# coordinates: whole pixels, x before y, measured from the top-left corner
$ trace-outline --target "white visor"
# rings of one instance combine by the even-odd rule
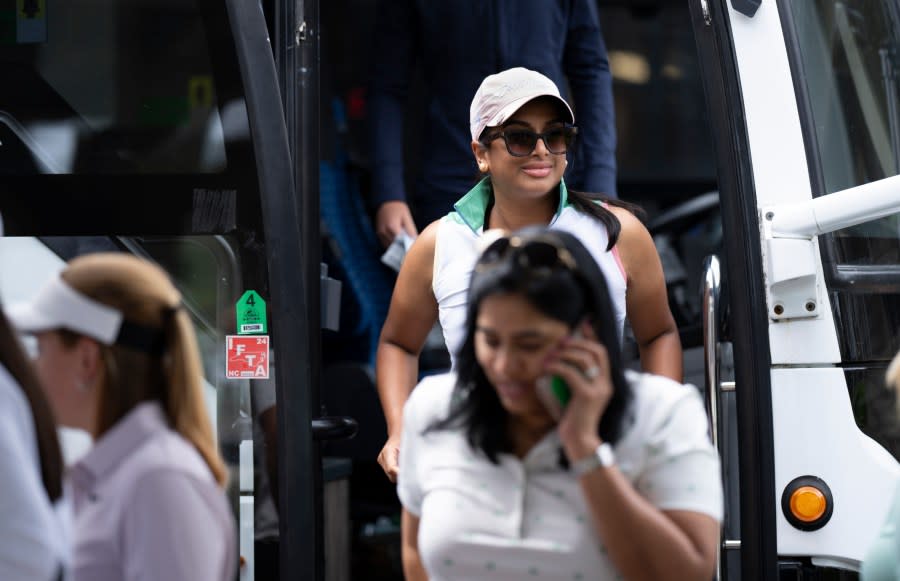
[[[16,304],[4,309],[13,326],[22,332],[31,333],[60,329],[66,329],[92,338],[106,345],[114,344],[121,328],[123,316],[120,311],[89,298],[73,289],[58,275],[46,283],[31,302]]]

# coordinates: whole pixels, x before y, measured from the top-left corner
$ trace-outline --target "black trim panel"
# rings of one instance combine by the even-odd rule
[[[63,175],[7,176],[0,183],[0,206],[9,235],[19,236],[106,235],[157,235],[217,234],[230,232],[240,225],[243,229],[254,230],[258,223],[258,205],[256,201],[256,185],[245,178],[253,178],[253,171],[247,171],[244,177],[196,175],[152,176],[97,176]],[[244,211],[237,212],[238,203]]]
[[[712,26],[705,25],[699,2],[689,2],[716,151],[725,248],[723,285],[729,302],[728,334],[734,344],[741,490],[741,565],[742,579],[762,581],[778,579],[775,530],[776,502],[774,491],[774,468],[770,365],[771,361],[765,304],[755,191],[740,85],[730,31],[727,0],[709,0]]]
[[[319,93],[319,0],[301,0],[277,3],[277,26],[275,31],[274,54],[286,124],[289,147],[293,158],[292,173],[295,190],[301,252],[300,262],[295,266],[310,283],[305,290],[305,315],[308,321],[306,346],[310,364],[309,377],[311,388],[307,398],[312,410],[320,413],[320,396],[322,351],[321,344],[321,303],[319,282],[321,270],[321,219],[319,199],[320,130]],[[310,579],[324,579],[325,559],[324,550],[320,543],[315,553],[315,567],[309,571],[315,574]],[[310,469],[317,503],[324,497],[322,471]],[[324,515],[318,503],[314,523],[309,523],[311,530],[316,530],[319,539],[323,538]],[[314,466],[321,465],[320,447],[316,446],[312,449]],[[297,22],[303,22],[302,31],[298,29]]]

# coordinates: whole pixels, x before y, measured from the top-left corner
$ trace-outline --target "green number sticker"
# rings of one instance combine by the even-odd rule
[[[256,291],[248,290],[240,298],[235,305],[237,333],[240,335],[259,334],[267,334],[266,303]]]

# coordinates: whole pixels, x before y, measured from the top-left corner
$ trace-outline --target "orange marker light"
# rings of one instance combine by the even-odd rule
[[[814,522],[825,514],[827,507],[827,500],[825,494],[818,489],[812,486],[807,485],[798,487],[790,496],[790,509],[793,515],[799,520],[803,522]]]

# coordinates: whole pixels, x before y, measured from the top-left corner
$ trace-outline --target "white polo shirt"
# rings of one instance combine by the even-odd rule
[[[455,366],[456,353],[465,339],[468,292],[473,271],[481,250],[480,245],[484,230],[487,209],[493,198],[490,180],[485,178],[454,205],[454,210],[440,220],[436,233],[432,282],[432,289],[439,308],[439,321],[451,359],[451,367]],[[565,184],[562,180],[559,185],[559,206],[547,228],[568,232],[577,237],[593,257],[606,279],[620,341],[623,337],[626,312],[627,276],[616,245],[607,252],[608,234],[603,223],[591,216],[579,211],[569,203],[568,192]]]
[[[401,446],[398,494],[405,509],[420,517],[418,547],[424,565],[432,581],[463,579],[507,580],[538,579],[548,580],[619,579],[593,526],[591,516],[576,477],[558,465],[562,447],[555,430],[545,436],[522,460],[510,454],[501,454],[499,466],[491,463],[481,452],[471,449],[462,430],[422,431],[447,415],[456,379],[454,373],[425,378],[413,392],[404,409],[404,433]],[[639,493],[660,509],[697,511],[722,521],[722,490],[718,457],[708,438],[706,415],[697,390],[659,376],[626,372],[635,393],[629,425],[614,448],[618,467]]]
[[[65,499],[60,499],[55,507],[49,500],[42,480],[33,415],[24,393],[4,366],[0,365],[0,578],[4,581],[49,581],[55,578],[59,571],[67,568],[70,560],[69,539],[69,507]]]

